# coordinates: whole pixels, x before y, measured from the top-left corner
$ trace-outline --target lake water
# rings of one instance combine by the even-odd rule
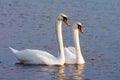
[[[119,80],[120,78],[120,8],[120,0],[75,0],[77,1],[69,0],[0,0],[0,80]],[[18,61],[15,56],[12,52],[8,47],[10,46],[19,50],[28,48],[31,49],[39,49],[47,51],[51,53],[53,53],[53,55],[57,56],[57,44],[55,32],[55,18],[57,14],[62,12],[65,13],[69,18],[71,25],[76,21],[81,21],[83,25],[84,33],[80,35],[81,48],[83,56],[84,56],[86,63],[85,65],[74,65],[54,66],[32,65],[24,65],[16,64]],[[64,46],[73,46],[73,42],[71,30],[71,27],[66,27],[63,23],[63,32]]]

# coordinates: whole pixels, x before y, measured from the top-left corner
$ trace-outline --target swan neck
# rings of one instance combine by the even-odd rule
[[[79,34],[78,30],[73,30],[73,33],[74,45],[77,52],[81,53],[79,40]]]
[[[59,55],[59,59],[62,65],[65,61],[64,52],[63,42],[62,33],[62,21],[58,20],[56,20],[56,33],[58,44]]]
[[[76,63],[78,64],[85,63],[85,62],[81,53],[80,45],[79,38],[79,31],[80,30],[76,29],[77,30],[73,29],[73,34],[74,44],[76,51]]]

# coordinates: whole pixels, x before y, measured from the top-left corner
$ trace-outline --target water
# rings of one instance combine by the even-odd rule
[[[66,1],[62,0],[55,0],[57,1],[49,0],[0,0],[0,80],[119,80],[120,78],[120,35],[119,37],[120,31],[120,8],[119,10],[120,5],[120,1],[118,0],[83,0],[79,1],[67,0]],[[69,16],[69,20],[72,25],[74,21],[81,21],[83,24],[84,33],[80,35],[81,48],[83,56],[84,56],[86,63],[85,65],[75,65],[53,66],[31,65],[25,65],[15,64],[18,62],[17,60],[8,47],[10,46],[20,50],[28,48],[33,49],[39,49],[47,51],[51,53],[53,53],[53,55],[57,56],[57,44],[54,27],[55,25],[55,18],[57,14],[62,12]],[[63,23],[63,29],[64,45],[67,46],[73,46],[72,34],[71,33],[71,28],[67,28]]]

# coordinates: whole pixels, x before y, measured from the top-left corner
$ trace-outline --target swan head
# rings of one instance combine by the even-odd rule
[[[58,22],[59,21],[63,21],[67,26],[70,26],[68,19],[68,18],[64,13],[60,13],[57,17]]]
[[[78,30],[82,33],[83,33],[82,24],[81,22],[75,22],[72,27],[74,30]]]

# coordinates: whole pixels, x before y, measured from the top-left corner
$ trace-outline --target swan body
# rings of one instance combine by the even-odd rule
[[[19,51],[20,50],[13,49],[11,46],[10,48],[13,52],[18,60],[22,63],[27,64],[38,64],[53,65],[64,65],[65,61],[64,52],[63,44],[62,33],[62,20],[68,27],[69,25],[69,21],[68,23],[67,16],[64,14],[62,13],[58,15],[56,19],[56,27],[55,31],[56,29],[56,33],[58,44],[59,55],[60,56],[56,57],[49,53],[45,51],[39,50],[27,49]]]
[[[20,51],[17,50],[10,47],[11,50],[13,51],[17,58],[21,63],[30,64],[44,64],[51,65],[49,64],[53,65],[51,64],[57,64],[58,60],[57,58],[56,58],[52,55],[45,51],[37,50],[27,49]],[[56,60],[56,63],[53,62]],[[48,61],[49,59],[49,63]],[[47,57],[46,58],[46,56],[47,56]]]
[[[81,53],[80,45],[79,40],[79,31],[82,32],[83,32],[82,28],[82,24],[79,22],[75,22],[72,27],[72,32],[73,36],[74,44],[75,47],[71,47],[70,45],[70,47],[66,47],[64,48],[65,56],[65,63],[68,64],[84,64],[85,62],[85,61]]]

